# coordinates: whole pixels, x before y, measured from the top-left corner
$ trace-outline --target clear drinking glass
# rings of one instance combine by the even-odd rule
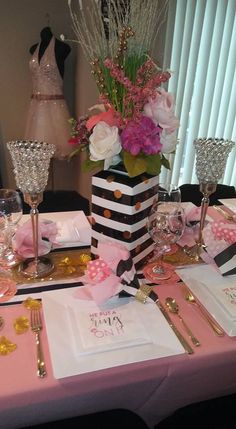
[[[0,213],[5,215],[9,226],[10,234],[11,238],[9,242],[9,246],[6,250],[2,259],[5,259],[5,264],[7,267],[11,267],[19,263],[19,259],[13,250],[12,245],[12,238],[16,231],[17,225],[22,216],[23,212],[23,208],[22,201],[20,195],[16,190],[10,189],[6,189],[2,188],[4,189],[0,189]]]
[[[157,205],[159,208],[163,206],[164,208],[167,204],[170,210],[171,204],[175,203],[180,204],[181,202],[181,191],[178,185],[171,183],[165,182],[161,182],[158,186],[158,190],[153,203],[153,211]],[[163,246],[162,251],[169,254],[173,253],[177,250],[175,245],[171,245],[167,244]],[[154,257],[157,257],[159,255],[154,254]]]
[[[149,214],[147,228],[150,235],[159,251],[158,252],[158,258],[156,262],[148,264],[144,271],[149,273],[148,276],[153,282],[161,280],[167,280],[172,276],[173,268],[170,264],[163,264],[163,256],[165,252],[164,248],[166,245],[170,245],[177,242],[181,237],[184,231],[185,225],[185,216],[184,209],[177,203],[166,204],[153,206]],[[148,266],[150,266],[150,271],[148,267]]]
[[[0,212],[0,265],[3,269],[4,268],[6,267],[6,262],[5,253],[9,246],[10,240],[10,231],[8,222],[7,218],[4,214]]]

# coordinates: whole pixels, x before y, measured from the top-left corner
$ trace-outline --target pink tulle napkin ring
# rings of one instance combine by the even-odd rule
[[[236,274],[236,224],[231,224],[224,220],[214,221],[210,223],[204,228],[203,233],[204,242],[206,246],[207,253],[215,262],[220,271],[223,276],[229,275]]]
[[[118,297],[136,295],[139,284],[135,268],[131,257],[128,250],[122,245],[109,241],[105,241],[98,244],[98,258],[88,262],[85,274],[80,280],[84,283],[84,288],[79,288],[75,291],[74,296],[75,298],[89,300],[94,300],[99,305],[105,303],[110,298],[116,295],[120,296]]]

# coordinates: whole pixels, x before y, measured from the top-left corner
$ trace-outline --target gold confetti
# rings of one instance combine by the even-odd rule
[[[30,310],[33,309],[40,309],[42,305],[41,303],[42,302],[36,299],[34,299],[30,297],[26,299],[23,303],[23,304],[26,308]]]
[[[13,323],[14,328],[17,334],[22,334],[26,332],[29,328],[29,320],[28,318],[24,316],[21,316],[16,319],[15,320]]]
[[[16,349],[17,345],[13,343],[4,336],[3,336],[1,337],[0,338],[0,355],[6,355],[12,352]]]
[[[83,253],[79,255],[79,262],[83,264],[87,264],[92,259],[90,255],[85,253]]]
[[[61,262],[57,265],[60,267],[64,267],[64,270],[66,274],[72,274],[77,271],[76,270],[76,269],[74,265],[69,257],[65,257],[65,258],[61,260]]]

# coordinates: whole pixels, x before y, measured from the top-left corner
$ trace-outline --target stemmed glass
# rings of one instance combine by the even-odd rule
[[[158,206],[169,205],[169,209],[171,208],[171,204],[174,203],[181,203],[181,191],[178,185],[172,183],[162,182],[158,184],[158,190],[153,202],[153,210],[158,204]],[[175,245],[171,245],[167,244],[162,248],[162,252],[170,254],[175,252]],[[154,251],[154,259],[158,256]]]
[[[159,283],[162,280],[166,280],[171,278],[173,273],[173,269],[170,264],[163,264],[163,257],[164,253],[163,247],[177,242],[182,236],[185,226],[185,216],[184,209],[177,203],[158,204],[153,205],[149,214],[147,226],[149,233],[159,251],[159,258],[156,262],[147,264],[143,271],[146,278],[151,281]]]
[[[20,195],[16,190],[10,189],[0,189],[0,213],[5,215],[8,222],[11,239],[9,241],[9,247],[5,250],[4,254],[1,259],[1,265],[3,265],[10,268],[19,263],[19,259],[13,250],[12,245],[12,240],[14,233],[15,235],[17,225],[22,216],[23,212],[23,208],[22,201]]]
[[[5,253],[6,251],[9,247],[10,239],[10,231],[8,222],[7,217],[3,214],[5,213],[0,212],[0,265],[3,269],[6,268],[6,262]]]
[[[12,141],[7,143],[7,148],[9,149],[13,164],[17,187],[23,192],[24,200],[31,208],[30,212],[32,225],[32,231],[34,251],[34,258],[29,258],[22,262],[20,269],[23,274],[28,277],[35,278],[44,277],[53,271],[54,266],[50,258],[44,257],[38,255],[38,206],[43,199],[43,192],[47,183],[49,171],[50,160],[55,152],[55,145],[44,142],[32,141],[31,140],[25,141],[17,140],[19,141]]]

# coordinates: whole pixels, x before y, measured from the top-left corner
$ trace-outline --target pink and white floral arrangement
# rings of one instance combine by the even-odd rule
[[[86,39],[86,33],[79,25],[79,17],[85,21],[86,11],[80,8],[77,14],[73,11],[71,1],[69,4],[74,30],[78,37],[78,41],[89,58],[93,74],[96,80],[100,96],[99,104],[92,107],[90,111],[97,109],[97,113],[93,115],[70,120],[71,126],[71,137],[68,143],[75,146],[70,156],[86,150],[87,156],[85,167],[88,171],[96,168],[107,169],[118,164],[122,164],[130,177],[136,176],[145,172],[151,175],[159,175],[162,166],[169,168],[169,163],[165,155],[174,152],[177,144],[176,130],[179,126],[179,122],[174,113],[175,108],[174,97],[161,86],[167,82],[172,75],[167,71],[162,71],[149,56],[149,48],[153,40],[152,33],[157,31],[157,14],[159,17],[158,1],[144,0],[122,1],[118,4],[115,0],[107,0],[107,12],[106,28],[103,19],[98,20],[101,24],[100,33],[99,53],[93,46],[93,27],[97,29],[95,23],[102,15],[102,5],[100,1],[92,3],[94,10],[90,18],[94,22],[90,34],[89,43]],[[147,31],[143,32],[141,27],[145,28],[149,22],[150,33],[147,38]]]

